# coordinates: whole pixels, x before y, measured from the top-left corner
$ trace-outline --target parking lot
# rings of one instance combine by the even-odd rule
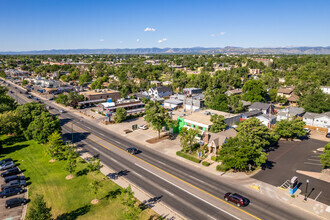
[[[308,198],[315,199],[320,202],[330,205],[330,183],[325,181],[298,173],[297,170],[315,172],[321,172],[322,166],[318,156],[323,153],[316,149],[324,147],[327,142],[313,139],[309,139],[301,142],[281,141],[279,142],[279,146],[276,150],[269,152],[268,163],[262,170],[253,177],[254,178],[278,187],[282,185],[286,180],[290,180],[294,176],[298,176],[299,188],[304,196],[306,189],[306,180],[309,179],[308,191],[307,189]]]
[[[0,219],[6,220],[17,219],[21,219],[21,217],[26,208],[27,205],[14,207],[10,209],[7,209],[5,206],[6,200],[18,197],[25,198],[27,198],[27,190],[25,190],[25,193],[13,196],[11,196],[7,198],[0,198]],[[2,177],[0,177],[0,185],[4,184],[4,178]],[[2,170],[1,173],[3,172]]]

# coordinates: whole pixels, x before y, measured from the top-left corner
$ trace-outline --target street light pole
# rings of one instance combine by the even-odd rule
[[[309,180],[308,178],[306,181],[306,187],[305,196],[304,200],[307,201],[307,193]]]

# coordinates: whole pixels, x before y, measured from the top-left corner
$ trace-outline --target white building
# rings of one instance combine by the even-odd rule
[[[320,89],[321,89],[323,93],[328,94],[330,94],[330,86],[321,86]]]
[[[303,117],[303,121],[307,124],[306,125],[315,127],[324,128],[328,129],[329,132],[330,126],[330,112],[326,112],[321,114],[312,113],[308,112],[306,112]]]
[[[300,116],[301,118],[305,112],[306,111],[302,108],[292,107],[287,107],[289,108],[282,109],[278,111],[277,120],[277,121],[284,120],[297,117]]]
[[[153,98],[159,98],[168,97],[172,95],[173,94],[172,89],[171,87],[159,86],[161,87],[154,87],[149,89],[148,92],[149,96]]]
[[[270,125],[275,125],[276,123],[276,117],[272,115],[267,114],[263,114],[255,117],[260,120],[262,123],[264,125],[268,127],[270,123]]]

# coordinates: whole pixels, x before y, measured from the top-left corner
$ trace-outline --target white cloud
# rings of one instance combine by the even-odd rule
[[[154,28],[147,27],[143,30],[146,32],[148,31],[153,32],[157,30]]]
[[[140,42],[140,39],[136,39],[136,42]]]
[[[104,42],[106,40],[103,39],[99,39],[99,42]]]
[[[227,33],[225,32],[221,32],[217,33],[214,33],[209,36],[213,37],[220,36],[223,36]]]
[[[168,40],[167,38],[162,38],[164,39],[158,40],[158,43],[160,43],[164,42]]]

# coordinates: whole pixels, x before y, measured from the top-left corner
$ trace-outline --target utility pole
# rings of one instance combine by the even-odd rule
[[[269,128],[271,128],[271,115],[272,107],[271,102],[270,100],[270,104],[269,108],[270,106],[269,111]]]

